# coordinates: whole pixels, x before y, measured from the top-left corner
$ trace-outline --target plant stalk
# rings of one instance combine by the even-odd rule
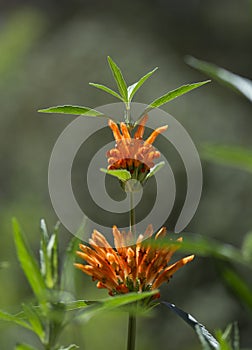
[[[135,350],[136,331],[136,316],[134,314],[130,313],[129,312],[128,330],[128,339],[127,350]]]

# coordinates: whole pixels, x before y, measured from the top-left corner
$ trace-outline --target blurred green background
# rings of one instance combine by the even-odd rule
[[[11,217],[16,215],[27,234],[28,238],[37,253],[39,242],[39,219],[44,216],[51,227],[57,220],[49,198],[47,183],[47,168],[53,146],[60,133],[73,118],[66,116],[39,115],[36,111],[40,108],[60,104],[87,105],[93,107],[113,102],[113,98],[87,85],[91,81],[114,85],[105,59],[109,54],[122,68],[128,82],[133,82],[157,65],[160,69],[140,91],[135,101],[145,103],[183,84],[207,79],[204,75],[186,65],[183,57],[188,54],[217,64],[244,77],[252,78],[252,3],[248,0],[202,1],[198,0],[158,1],[130,1],[123,3],[116,1],[83,0],[63,1],[10,1],[0,4],[0,179],[0,261],[8,262],[8,266],[0,269],[0,308],[12,312],[18,311],[20,303],[30,299],[31,291],[19,267],[12,238]],[[222,143],[252,148],[251,133],[252,129],[251,102],[213,81],[212,83],[172,102],[163,108],[181,122],[199,149],[203,143]],[[225,284],[219,272],[219,264],[214,259],[197,257],[194,262],[176,274],[171,283],[162,290],[164,298],[191,313],[211,330],[224,327],[236,319],[240,329],[241,343],[244,348],[252,347],[251,326],[251,313],[237,299]],[[251,174],[238,170],[203,161],[204,184],[201,202],[194,218],[187,228],[187,232],[196,232],[240,247],[245,234],[252,229],[251,208],[252,193]],[[137,349],[199,349],[198,340],[190,328],[168,310],[160,308],[155,310],[151,318],[139,320],[138,327]],[[112,314],[91,320],[85,327],[73,324],[64,335],[66,341],[78,344],[82,350],[121,349],[125,337],[126,315]],[[11,350],[18,340],[36,344],[36,339],[17,328],[0,323],[0,350]],[[94,299],[105,296],[106,292],[97,291],[87,278],[78,271],[73,271],[77,280],[77,297]],[[183,166],[174,157],[173,164],[176,178],[183,188],[185,178]],[[61,228],[61,248],[63,252],[72,235]],[[183,190],[176,202],[177,209],[183,202]],[[171,222],[175,222],[177,213],[175,209]],[[246,276],[250,272],[237,268]]]

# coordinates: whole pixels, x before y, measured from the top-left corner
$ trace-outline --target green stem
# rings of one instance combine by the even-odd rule
[[[131,120],[130,109],[130,102],[125,102],[125,109],[126,107],[125,112],[125,121],[126,125],[130,124]]]
[[[136,316],[130,313],[129,313],[128,330],[128,339],[127,350],[135,350],[136,331]]]

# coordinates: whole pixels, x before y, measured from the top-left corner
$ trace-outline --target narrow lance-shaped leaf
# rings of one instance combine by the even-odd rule
[[[149,173],[147,174],[146,179],[146,180],[155,175],[165,164],[165,162],[163,161],[161,161],[152,168],[151,168]]]
[[[205,326],[199,323],[193,316],[188,313],[187,313],[175,306],[175,305],[165,301],[161,302],[166,306],[193,328],[196,331],[200,332],[201,336],[205,338],[203,339],[214,349],[219,349],[219,344],[217,340],[211,335],[205,327]]]
[[[44,280],[40,272],[38,265],[26,243],[22,233],[19,225],[16,219],[13,219],[13,225],[14,237],[18,258],[20,262],[22,268],[30,285],[33,290],[34,294],[37,296],[38,300],[44,299],[44,295],[46,287]]]
[[[101,168],[100,171],[118,178],[118,179],[122,181],[126,181],[132,178],[130,172],[124,169],[106,170],[108,169]]]
[[[128,98],[127,86],[121,71],[120,69],[112,59],[108,55],[108,62],[113,75],[118,87],[118,89],[122,97],[125,102],[129,99]]]
[[[226,165],[233,166],[246,171],[252,172],[252,150],[239,146],[223,145],[203,144],[201,148],[201,155],[204,159],[212,161]]]
[[[45,339],[45,331],[44,331],[42,323],[36,309],[35,310],[32,306],[25,304],[22,305],[25,315],[29,321],[31,325],[34,332],[36,333],[42,343]]]
[[[121,100],[124,101],[124,99],[116,92],[110,88],[106,86],[100,84],[94,83],[89,83],[89,85],[93,86],[108,93]]]
[[[51,272],[50,273],[52,281],[52,286],[50,287],[54,287],[57,284],[58,280],[58,235],[59,223],[57,223],[54,229],[54,231],[49,240],[47,247],[47,255],[50,262],[50,268]]]
[[[51,271],[50,262],[47,253],[47,246],[49,238],[45,221],[43,218],[40,225],[41,231],[40,249],[39,254],[40,252],[40,261],[41,269],[41,273],[44,278],[46,284],[50,289],[51,285],[51,278],[50,269]]]
[[[13,323],[28,329],[30,330],[33,328],[23,319],[22,319],[15,315],[12,315],[6,312],[0,310],[0,320],[1,320]]]
[[[80,115],[92,117],[106,117],[104,114],[91,108],[87,107],[78,106],[68,105],[61,105],[63,106],[58,106],[50,107],[43,109],[38,110],[38,112],[47,113],[57,113],[61,114]]]
[[[186,253],[192,253],[202,256],[207,256],[207,257],[211,256],[215,258],[234,263],[238,263],[243,265],[250,269],[252,268],[251,261],[246,259],[238,249],[229,244],[219,242],[215,240],[207,238],[201,235],[197,234],[191,234],[191,238],[184,236],[183,242],[173,242],[171,243],[166,240],[162,240],[162,239],[151,242],[152,246],[157,248],[162,247],[170,247],[172,243],[172,245],[178,246],[180,250]]]
[[[229,71],[214,64],[205,61],[199,60],[191,56],[187,56],[186,61],[189,65],[193,67],[224,84],[237,92],[241,93],[243,95],[252,102],[252,81],[248,79],[235,74]]]
[[[77,316],[81,317],[81,320],[85,320],[87,321],[92,317],[96,316],[100,313],[106,312],[111,310],[118,309],[123,306],[139,301],[143,299],[149,298],[158,293],[158,290],[152,290],[154,291],[139,293],[130,293],[104,299],[94,302],[87,306],[87,304],[90,304],[89,301],[79,301],[67,304],[67,310],[74,310],[83,309]]]
[[[156,99],[151,103],[149,104],[142,114],[143,115],[147,113],[151,110],[155,108],[157,108],[178,97],[201,86],[205,85],[207,83],[211,81],[209,80],[202,82],[184,85],[174,90],[170,91],[162,96]]]
[[[233,292],[241,302],[242,303],[248,308],[252,310],[252,290],[246,281],[240,276],[232,269],[228,267],[222,267],[221,270],[222,276],[224,280],[231,289]]]
[[[148,78],[152,76],[152,74],[159,68],[157,67],[145,75],[138,81],[127,88],[128,92],[128,101],[130,102],[135,94]]]

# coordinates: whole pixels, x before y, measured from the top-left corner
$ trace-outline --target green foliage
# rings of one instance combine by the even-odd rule
[[[158,108],[176,98],[183,95],[188,92],[206,84],[210,82],[210,80],[208,80],[202,82],[184,85],[174,90],[168,92],[162,96],[156,99],[148,105],[148,106],[143,113],[143,115],[147,113],[151,110],[155,108]]]
[[[119,92],[120,92],[121,96],[125,102],[128,100],[128,95],[127,86],[121,71],[120,69],[114,61],[108,55],[108,62],[112,73],[117,84]]]
[[[235,74],[214,64],[194,58],[195,57],[188,56],[185,61],[191,66],[195,68],[209,76],[219,81],[235,91],[240,93],[252,102],[252,81],[248,79]]]
[[[0,320],[7,321],[25,328],[31,330],[32,328],[26,321],[19,317],[14,315],[12,315],[6,312],[2,311],[0,311]]]
[[[18,344],[15,348],[15,350],[37,350],[37,349],[29,345],[25,344]]]
[[[152,76],[154,72],[159,68],[157,67],[145,75],[141,78],[140,79],[140,80],[135,83],[131,85],[127,88],[128,96],[128,102],[131,102],[135,94],[148,78]]]
[[[252,150],[247,149],[239,146],[217,145],[210,144],[206,144],[201,146],[201,154],[204,159],[216,162],[222,164],[236,167],[240,169],[252,172]]]
[[[42,276],[38,265],[30,249],[25,241],[24,235],[22,232],[18,222],[16,219],[13,219],[13,225],[14,239],[17,253],[19,261],[27,279],[35,295],[39,301],[44,300],[45,295],[46,285],[44,280]]]
[[[47,113],[54,113],[67,114],[78,115],[82,115],[90,117],[99,117],[103,116],[103,114],[95,110],[88,107],[76,106],[68,105],[64,105],[62,106],[58,106],[42,109],[38,110],[38,112]]]
[[[197,334],[198,334],[199,340],[200,340],[204,350],[220,349],[219,348],[219,344],[212,334],[210,334],[206,328],[193,317],[193,316],[177,307],[173,304],[172,304],[165,301],[161,302],[171,310],[185,322],[194,329]]]
[[[150,169],[150,171],[147,175],[145,180],[147,180],[158,172],[165,164],[165,163],[166,162],[162,161],[158,163],[154,166],[154,167]]]
[[[118,88],[118,92],[102,84],[96,83],[89,83],[90,85],[99,89],[115,97],[124,102],[125,106],[125,122],[130,125],[131,124],[130,115],[130,104],[135,94],[148,78],[152,76],[157,69],[157,67],[152,70],[142,77],[135,83],[127,87],[125,80],[121,71],[117,64],[108,55],[108,63],[113,76]],[[170,101],[180,96],[209,82],[209,80],[202,82],[184,85],[174,90],[168,92],[162,96],[156,99],[151,103],[148,106],[145,110],[141,115],[140,118],[151,110],[160,107]],[[88,107],[66,105],[64,106],[58,106],[41,109],[37,112],[48,113],[58,113],[88,116],[97,117],[108,117],[97,111]],[[135,124],[136,124],[140,121],[138,120]]]
[[[89,85],[97,88],[108,93],[109,94],[123,101],[124,101],[122,97],[116,92],[110,88],[106,86],[101,84],[93,83],[90,82]]]
[[[107,170],[107,169],[102,168],[99,170],[105,173],[113,176],[124,182],[132,178],[130,172],[124,169]]]
[[[74,291],[74,278],[73,267],[75,260],[76,256],[76,252],[78,249],[80,241],[77,237],[74,236],[70,241],[66,250],[63,260],[62,272],[61,276],[60,285],[60,290],[65,291]]]
[[[223,333],[221,330],[217,330],[216,333],[216,338],[218,339],[220,346],[219,350],[240,350],[239,339],[239,332],[238,328],[237,323],[235,323],[227,326],[226,330]]]
[[[28,304],[23,304],[22,307],[23,308],[26,319],[28,320],[31,326],[31,328],[34,332],[39,338],[42,343],[46,342],[45,341],[45,333],[43,325],[41,321],[41,317],[39,314],[39,310],[33,307]]]
[[[40,253],[40,257],[41,273],[48,288],[54,288],[58,282],[58,231],[59,225],[56,226],[52,235],[49,237],[45,221],[42,218],[41,223],[41,230]]]
[[[221,270],[222,277],[227,284],[231,289],[232,291],[241,302],[247,309],[252,311],[252,289],[245,280],[245,279],[238,274],[235,270],[235,269],[229,266],[223,266],[222,265]]]
[[[69,298],[64,298],[70,282],[72,288],[73,280],[69,279],[69,275],[73,275],[73,264],[79,240],[75,236],[71,241],[67,249],[64,260],[62,275],[59,277],[58,270],[59,261],[58,250],[58,233],[59,225],[56,225],[52,233],[49,235],[45,221],[41,219],[40,258],[40,268],[25,240],[25,236],[20,227],[16,219],[13,219],[13,225],[14,237],[17,253],[21,266],[37,300],[37,304],[24,303],[22,306],[23,310],[16,315],[12,315],[0,310],[0,320],[9,322],[18,325],[31,331],[37,335],[45,349],[56,350],[64,350],[77,349],[78,347],[73,344],[66,347],[59,346],[58,341],[59,336],[67,325],[76,318],[86,322],[91,318],[105,312],[129,305],[131,306],[137,302],[144,301],[141,305],[143,306],[150,301],[153,295],[157,293],[157,290],[143,293],[131,293],[103,299],[97,301],[79,300],[69,302]],[[34,349],[30,346],[25,344],[18,344],[15,349],[25,350]]]

